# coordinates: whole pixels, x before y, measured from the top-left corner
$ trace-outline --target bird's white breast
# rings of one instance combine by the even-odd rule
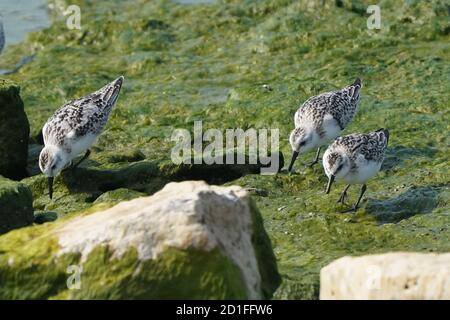
[[[381,167],[381,162],[371,161],[373,160],[367,160],[360,154],[355,161],[356,166],[356,170],[350,170],[348,174],[342,178],[347,184],[360,184],[364,183],[374,176],[378,173]]]
[[[95,141],[97,137],[96,135],[92,134],[85,134],[87,135],[75,137],[77,136],[72,136],[72,139],[68,140],[72,142],[70,146],[71,150],[70,154],[73,158],[80,154],[85,152],[85,151],[91,147],[91,146]],[[68,137],[70,137],[70,133],[69,132]]]
[[[322,137],[320,142],[322,146],[323,145],[327,144],[335,139],[340,135],[342,130],[341,129],[338,123],[331,114],[326,114],[324,117],[322,125],[322,129],[325,133],[323,139]]]

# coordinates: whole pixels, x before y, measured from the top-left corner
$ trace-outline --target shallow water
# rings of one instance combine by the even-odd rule
[[[6,46],[23,41],[28,33],[46,28],[50,25],[47,9],[47,0],[35,0],[31,1],[23,0],[0,0],[0,12],[2,16],[4,27],[6,43],[5,44]]]

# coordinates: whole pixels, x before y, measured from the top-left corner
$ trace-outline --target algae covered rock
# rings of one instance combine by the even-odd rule
[[[450,254],[435,254],[397,252],[391,253],[358,257],[344,257],[333,262],[321,270],[321,286],[320,299],[326,299],[433,299],[450,299]]]
[[[246,299],[270,298],[280,282],[280,278],[271,245],[263,226],[261,216],[245,190],[239,187],[224,187],[210,186],[202,181],[170,183],[159,192],[150,197],[144,197],[121,203],[104,211],[81,215],[71,219],[67,217],[56,222],[10,233],[0,239],[0,298],[113,299],[200,299]]]
[[[101,203],[118,203],[125,200],[130,200],[146,195],[143,193],[139,192],[132,190],[131,190],[124,188],[121,188],[105,192],[94,201],[94,204]]]
[[[29,129],[29,125],[27,117],[24,111],[23,103],[19,94],[20,88],[11,81],[0,79],[0,119],[2,119],[0,123],[0,174],[6,177],[14,179],[19,179],[25,176],[25,170],[27,163]]]
[[[32,197],[30,189],[25,184],[7,179],[0,176],[0,235],[11,230],[31,224],[34,220],[32,202]]]

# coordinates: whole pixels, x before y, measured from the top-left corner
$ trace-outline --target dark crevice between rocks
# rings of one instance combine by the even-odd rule
[[[87,202],[91,202],[95,201],[96,197],[101,195],[102,193],[120,188],[126,188],[147,193],[153,193],[161,187],[159,183],[154,184],[159,175],[159,170],[158,166],[155,162],[144,161],[131,164],[125,168],[108,170],[103,170],[87,167],[80,167],[73,169],[69,169],[61,174],[61,182],[68,188],[70,193],[90,193],[93,195],[88,198]]]
[[[176,171],[169,175],[171,181],[198,180],[203,180],[210,184],[220,185],[240,178],[249,174],[260,174],[262,168],[271,166],[269,165],[263,165],[260,159],[258,158],[255,164],[249,164],[249,159],[248,155],[244,155],[244,164],[238,164],[238,154],[234,151],[233,154],[234,164],[226,164],[227,154],[223,155],[222,164],[207,164],[203,162],[200,164],[195,164],[195,159],[191,159],[191,164],[182,164],[178,166]],[[279,165],[275,168],[275,172],[279,172],[284,166],[284,158],[281,152],[275,155],[278,159]]]
[[[85,194],[80,201],[87,203],[93,203],[104,193],[119,189],[125,189],[144,194],[150,195],[162,189],[167,183],[188,180],[203,180],[210,184],[220,185],[237,179],[248,174],[260,174],[262,168],[269,165],[262,165],[258,160],[256,164],[248,164],[249,160],[245,155],[245,164],[183,164],[177,165],[170,161],[162,162],[145,160],[129,164],[125,167],[114,169],[98,169],[89,165],[94,162],[90,160],[81,167],[66,170],[56,177],[54,187],[55,195],[62,191],[67,190],[69,195],[78,194]],[[48,197],[46,178],[42,175],[30,178],[29,182],[34,194],[34,198]],[[277,169],[284,167],[284,161],[282,153],[277,153],[279,165]],[[57,203],[65,195],[57,195],[53,200]],[[237,154],[232,153],[236,161]],[[122,200],[119,195],[118,201]],[[223,158],[226,159],[226,153]]]
[[[199,180],[203,180],[210,184],[214,184],[218,185],[235,180],[247,174],[258,174],[260,169],[258,165],[234,165],[214,164],[210,165],[202,164],[193,164],[191,165],[181,165],[176,173],[170,177],[172,181]]]
[[[39,224],[43,224],[43,223],[55,221],[58,217],[58,215],[56,212],[50,211],[47,211],[43,212],[35,212],[34,217],[34,223]]]

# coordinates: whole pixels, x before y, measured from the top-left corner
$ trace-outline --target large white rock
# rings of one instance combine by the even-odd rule
[[[86,260],[93,249],[100,245],[108,245],[114,252],[113,258],[119,258],[131,247],[136,248],[140,260],[156,259],[166,248],[189,249],[196,249],[208,251],[218,248],[240,269],[245,280],[249,298],[261,298],[261,277],[258,267],[258,263],[252,243],[252,219],[248,196],[245,190],[239,187],[225,187],[211,186],[199,181],[188,181],[179,183],[169,183],[161,191],[150,197],[144,197],[121,203],[107,210],[71,220],[56,231],[61,249],[58,255],[75,252],[81,253],[82,261]]]
[[[320,299],[450,299],[450,253],[442,254],[431,254],[398,252],[399,253],[391,253],[358,257],[343,257],[331,263],[322,269],[320,273]]]

